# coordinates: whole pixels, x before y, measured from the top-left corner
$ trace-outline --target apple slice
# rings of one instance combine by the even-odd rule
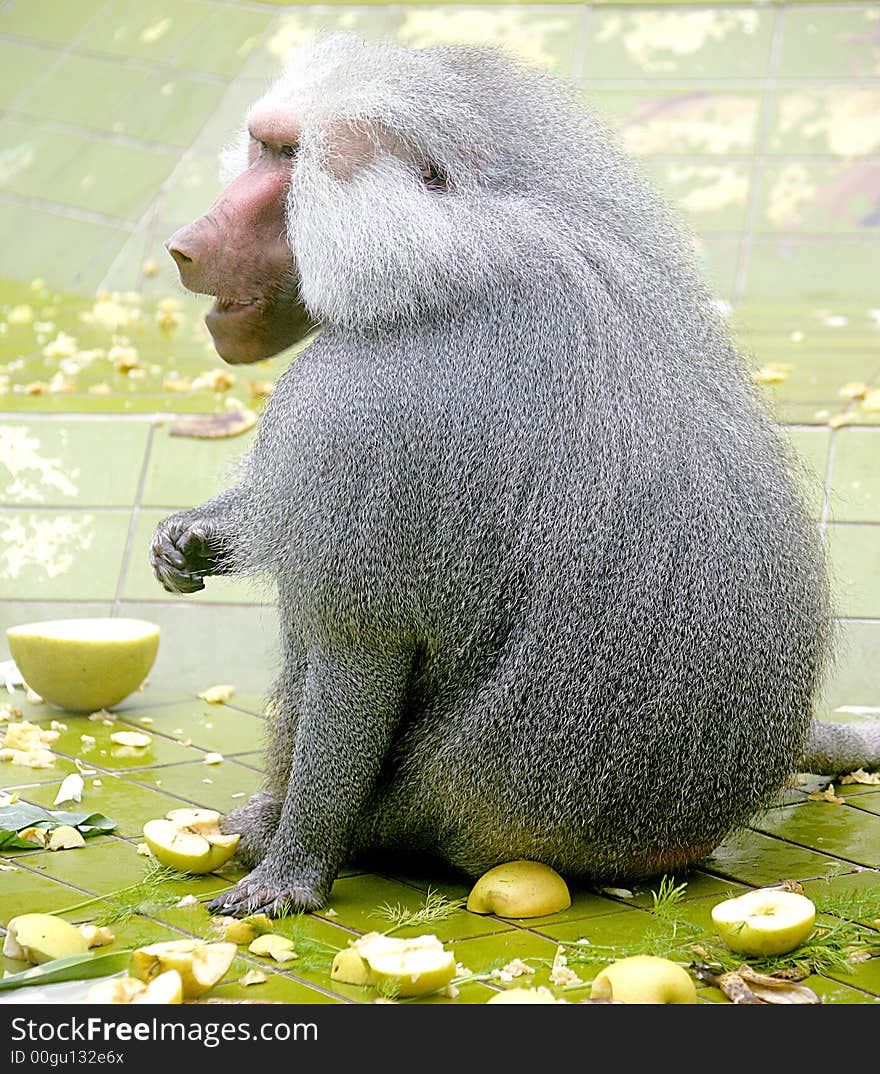
[[[90,986],[85,1000],[90,1003],[129,1004],[140,994],[146,991],[147,986],[141,981],[133,977],[124,977],[100,981]]]
[[[404,946],[401,950],[373,954],[369,960],[374,983],[379,986],[388,981],[394,981],[399,996],[408,997],[425,995],[446,986],[455,977],[455,958],[453,953],[445,950],[440,946]]]
[[[155,819],[145,823],[143,827],[143,835],[152,853],[160,863],[190,873],[206,873],[211,871],[211,864],[215,857],[212,845],[201,835],[178,828],[172,821],[165,819]]]
[[[547,988],[513,988],[496,994],[486,1002],[490,1004],[517,1004],[521,1003],[534,1004],[551,1004],[566,1003],[570,1001],[563,999],[557,999]]]
[[[198,808],[180,808],[171,810],[165,815],[167,820],[171,821],[179,828],[185,828],[199,834],[218,831],[221,819],[221,814],[213,810]]]
[[[184,998],[188,999],[198,997],[212,988],[226,973],[238,952],[235,944],[222,942],[208,943],[198,940],[161,941],[132,952],[132,974],[147,984],[160,974],[168,970],[177,970],[181,977]]]
[[[734,952],[753,957],[784,954],[793,950],[808,938],[814,929],[816,912],[814,904],[806,896],[779,888],[763,888],[724,901],[714,907],[711,913],[712,921],[725,944]]]
[[[75,926],[60,918],[47,914],[34,913],[16,916],[9,921],[3,947],[3,954],[11,958],[22,960],[35,964],[39,964],[75,955],[84,954],[89,950],[87,940]]]
[[[600,972],[592,982],[591,999],[610,1000],[632,1004],[693,1004],[698,1003],[694,981],[684,968],[671,960],[654,956],[637,955],[615,961]]]
[[[180,974],[175,968],[161,973],[148,983],[145,988],[134,997],[131,1002],[137,1004],[143,1003],[160,1004],[183,1004],[183,982]]]
[[[265,933],[252,941],[247,949],[252,953],[264,957],[272,957],[275,961],[282,962],[292,961],[298,958],[293,940],[275,933]]]
[[[371,985],[374,980],[370,965],[361,955],[355,947],[349,947],[338,951],[333,960],[330,973],[330,979],[338,982],[361,986]]]
[[[526,860],[516,860],[494,867],[482,875],[473,886],[467,901],[467,910],[478,914],[494,914],[501,917],[516,918],[538,917],[555,913],[568,908],[571,904],[569,889],[561,876],[550,867],[542,863]]]

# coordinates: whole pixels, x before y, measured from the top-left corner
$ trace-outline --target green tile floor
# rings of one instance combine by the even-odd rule
[[[195,597],[180,601],[163,592],[149,575],[146,548],[153,525],[170,510],[200,502],[218,489],[251,435],[203,442],[169,435],[173,415],[243,405],[258,414],[266,388],[293,354],[212,380],[221,368],[201,324],[205,301],[183,293],[161,240],[208,205],[219,190],[217,154],[289,49],[322,28],[339,27],[416,46],[463,41],[499,44],[576,82],[584,104],[601,112],[635,161],[675,204],[692,236],[694,255],[725,309],[768,404],[805,463],[804,494],[831,552],[839,639],[838,657],[820,703],[824,718],[848,721],[880,709],[880,63],[877,5],[869,3],[651,3],[304,5],[237,0],[0,0],[0,453],[0,626],[67,615],[133,615],[158,622],[163,638],[149,685],[114,712],[118,725],[150,730],[152,745],[136,757],[112,747],[108,728],[66,714],[55,769],[33,771],[0,764],[0,785],[46,806],[78,756],[92,767],[83,803],[116,819],[117,831],[74,852],[7,852],[0,860],[0,923],[25,910],[59,909],[132,882],[144,866],[135,849],[143,822],[185,802],[228,810],[259,786],[264,699],[276,667],[276,616],[271,594],[219,578]],[[795,878],[816,899],[877,886],[880,881],[880,790],[870,785],[837,785],[842,804],[807,797],[824,782],[808,776],[779,803],[687,875],[685,917],[705,926],[712,903],[733,891]],[[370,1002],[369,990],[330,983],[325,953],[382,924],[381,904],[418,906],[430,886],[456,899],[468,891],[461,879],[401,864],[394,874],[343,873],[332,891],[331,910],[280,926],[318,956],[274,968],[244,950],[217,994],[300,1003]],[[536,959],[536,983],[546,983],[558,940],[620,945],[636,942],[654,923],[647,884],[630,899],[576,888],[569,912],[517,922],[458,911],[436,930],[475,973],[520,957]],[[117,927],[117,947],[211,929],[202,907],[155,907]],[[809,980],[826,1003],[880,1003],[880,957],[842,973],[829,970]],[[490,978],[422,1003],[481,1003],[500,985]],[[204,895],[236,878],[229,868],[219,876],[178,882],[179,895]],[[236,684],[229,704],[208,706],[195,695],[216,681]],[[47,724],[60,714],[29,702],[14,696],[28,718]],[[235,982],[254,965],[268,971],[269,981],[249,991]],[[705,1003],[725,1000],[708,985],[699,991]],[[203,764],[209,750],[225,755],[219,767]],[[97,739],[84,755],[80,734]]]

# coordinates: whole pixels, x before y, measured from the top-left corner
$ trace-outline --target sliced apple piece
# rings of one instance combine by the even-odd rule
[[[3,947],[3,954],[11,958],[23,960],[35,965],[88,952],[88,944],[81,932],[73,925],[63,919],[47,914],[34,913],[16,916],[9,921]]]
[[[542,863],[525,860],[516,860],[497,866],[483,874],[472,887],[466,905],[467,911],[513,918],[541,917],[567,909],[571,904],[571,897],[566,883],[556,871]]]
[[[206,873],[211,871],[211,864],[215,857],[214,848],[203,836],[177,828],[171,820],[157,819],[146,822],[143,827],[143,835],[153,855],[160,863],[185,872],[196,873]]]
[[[693,979],[683,967],[671,960],[654,956],[637,955],[615,961],[600,972],[593,981],[590,997],[594,999],[609,1000],[632,1004],[697,1004],[696,988]]]
[[[446,951],[442,947],[417,946],[403,948],[399,951],[374,954],[368,961],[376,986],[393,981],[399,996],[406,997],[426,995],[446,986],[455,977],[455,957],[451,951]]]
[[[361,986],[366,986],[374,983],[372,971],[369,964],[353,946],[338,951],[333,960],[330,973],[331,980],[344,983]]]
[[[272,958],[279,962],[285,962],[297,959],[294,942],[289,938],[273,933],[265,933],[252,941],[247,949],[252,953],[261,956]]]
[[[85,846],[85,840],[83,836],[75,827],[68,825],[60,825],[52,830],[49,837],[48,846],[50,851],[79,848]]]
[[[488,1004],[516,1004],[520,1003],[533,1004],[547,1004],[568,1003],[568,1000],[556,998],[548,988],[515,988],[500,992],[488,1000]]]
[[[161,973],[147,984],[143,991],[134,996],[131,1003],[170,1004],[182,1004],[184,994],[182,977],[175,968]]]
[[[222,942],[208,943],[198,940],[161,941],[132,952],[132,971],[134,976],[148,983],[154,978],[168,970],[177,970],[183,982],[184,999],[195,998],[210,990],[226,973],[238,952],[235,944]]]
[[[711,913],[713,923],[725,944],[736,953],[754,957],[785,954],[793,950],[810,936],[815,926],[816,907],[806,896],[779,888],[766,888],[755,890],[717,904]]]
[[[198,808],[180,808],[171,810],[164,816],[180,828],[185,828],[200,834],[218,831],[221,819],[221,814],[213,810]]]
[[[147,986],[141,981],[133,977],[124,977],[100,981],[92,985],[88,990],[86,1001],[90,1003],[129,1004],[140,994],[146,991]]]

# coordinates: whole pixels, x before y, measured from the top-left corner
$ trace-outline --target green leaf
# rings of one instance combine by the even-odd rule
[[[50,831],[61,825],[69,825],[78,829],[85,838],[116,829],[116,822],[100,813],[75,813],[57,810],[49,810],[41,806],[27,803],[18,803],[0,808],[0,850],[12,848],[34,849],[35,843],[20,839],[19,832],[31,827],[35,827]]]
[[[96,955],[91,953],[71,956],[47,962],[18,973],[0,978],[0,991],[30,986],[79,980],[85,980],[114,974],[128,967],[130,962],[130,951],[126,950]]]

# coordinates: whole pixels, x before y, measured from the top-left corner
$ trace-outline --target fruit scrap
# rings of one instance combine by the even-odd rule
[[[102,981],[90,987],[85,1002],[94,1003],[125,1004],[147,1003],[154,1004],[182,1004],[184,995],[182,976],[177,970],[171,969],[160,974],[148,983],[133,977],[118,978]]]
[[[209,991],[225,974],[231,965],[237,952],[236,945],[229,943],[213,943],[192,939],[160,942],[135,950],[132,954],[132,974],[138,979],[148,983],[167,970],[177,970],[182,980],[183,994],[185,999],[195,998]]]
[[[45,729],[28,721],[8,725],[0,750],[0,760],[35,769],[53,767],[55,763],[55,756],[49,747],[56,741],[60,734],[58,730]]]
[[[198,697],[211,704],[218,704],[223,703],[231,699],[235,691],[235,686],[231,684],[220,684],[208,688],[204,691],[198,694]]]
[[[110,737],[110,741],[122,746],[138,748],[145,748],[151,744],[152,740],[151,736],[143,732],[131,731],[119,731],[111,733]]]
[[[108,945],[114,941],[115,935],[109,927],[105,926],[99,926],[89,923],[78,925],[79,930],[85,939],[89,949]]]
[[[413,938],[397,938],[373,932],[352,941],[349,947],[338,952],[331,967],[331,980],[358,985],[392,986],[401,997],[421,996],[445,987],[452,981],[456,971],[454,953],[445,950],[441,941],[434,935],[425,935]]]
[[[54,851],[79,848],[85,846],[85,840],[83,836],[75,827],[68,825],[60,825],[51,832],[48,842],[48,850]]]
[[[268,933],[257,937],[252,941],[247,949],[253,954],[266,957],[270,956],[278,962],[294,961],[299,957],[296,952],[294,942],[290,939],[277,934]]]

